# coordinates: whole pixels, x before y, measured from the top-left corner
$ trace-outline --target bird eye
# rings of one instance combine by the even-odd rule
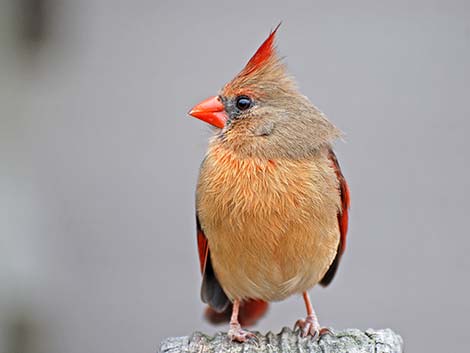
[[[250,97],[246,96],[238,96],[236,99],[236,107],[240,110],[246,110],[250,108],[252,104],[252,101]]]

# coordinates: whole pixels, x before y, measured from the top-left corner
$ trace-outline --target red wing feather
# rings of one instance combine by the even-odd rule
[[[341,238],[340,245],[341,243],[340,253],[343,254],[345,250],[346,246],[346,239],[348,228],[349,217],[350,199],[350,194],[349,187],[342,173],[338,162],[334,153],[332,159],[335,167],[335,171],[338,178],[340,187],[341,203],[342,209],[340,213],[338,213],[338,219],[340,231]]]
[[[197,239],[201,273],[202,273],[201,300],[206,303],[216,311],[219,312],[223,312],[229,306],[230,302],[219,282],[216,276],[211,263],[210,253],[208,241],[200,224],[199,219],[196,214],[197,230]]]
[[[204,272],[205,267],[209,249],[208,244],[207,238],[206,238],[204,233],[200,227],[198,223],[197,230],[197,241],[199,257],[201,274],[205,273]]]
[[[329,152],[329,158],[331,161],[339,183],[339,189],[341,200],[341,209],[337,216],[340,234],[340,240],[336,257],[328,270],[320,282],[321,285],[326,286],[332,281],[339,265],[340,260],[345,250],[346,244],[346,238],[348,229],[350,198],[350,193],[348,185],[342,173],[336,156],[331,149]]]

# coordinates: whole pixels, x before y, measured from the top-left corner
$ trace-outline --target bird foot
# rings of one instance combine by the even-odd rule
[[[230,324],[230,328],[227,334],[229,338],[233,341],[239,342],[241,343],[245,342],[250,339],[258,337],[253,333],[249,331],[245,330],[241,328],[240,324],[236,323],[237,324]]]
[[[299,320],[295,323],[294,330],[298,328],[300,332],[301,337],[306,337],[310,335],[314,339],[319,339],[327,334],[334,335],[331,329],[324,327],[323,328],[319,325],[318,321],[314,315],[308,315],[305,320]]]

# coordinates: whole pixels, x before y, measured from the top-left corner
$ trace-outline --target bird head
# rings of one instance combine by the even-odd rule
[[[293,79],[287,72],[285,65],[279,56],[275,47],[275,38],[279,25],[269,35],[239,74],[223,87],[217,96],[211,97],[201,102],[192,108],[189,114],[210,124],[216,128],[216,136],[217,140],[241,155],[269,158],[287,157],[296,158],[302,158],[317,151],[322,146],[329,143],[340,136],[340,131],[304,96],[299,92]]]

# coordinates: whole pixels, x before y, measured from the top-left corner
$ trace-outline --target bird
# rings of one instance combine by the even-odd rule
[[[281,301],[292,295],[303,295],[307,314],[306,318],[296,321],[295,326],[302,337],[310,336],[316,340],[333,331],[320,325],[307,291],[318,284],[326,286],[332,281],[345,250],[350,202],[350,191],[333,149],[333,143],[343,135],[308,98],[300,93],[296,83],[278,52],[275,39],[280,23],[269,35],[241,71],[214,96],[202,101],[191,109],[188,114],[213,126],[213,134],[209,140],[207,152],[201,164],[196,189],[196,220],[198,252],[202,277],[201,300],[208,305],[205,316],[213,323],[229,321],[228,335],[232,341],[244,342],[256,336],[244,327],[255,323],[267,312],[269,302]]]

